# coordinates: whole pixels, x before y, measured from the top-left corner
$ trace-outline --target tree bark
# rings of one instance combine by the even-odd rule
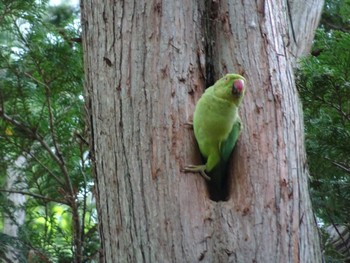
[[[82,16],[86,85],[86,98],[91,130],[91,148],[94,161],[96,189],[104,262],[321,262],[319,242],[309,197],[304,146],[302,113],[295,87],[292,67],[298,56],[308,51],[322,7],[322,1],[308,1],[307,6],[313,7],[313,13],[299,7],[306,2],[297,0],[289,7],[285,1],[177,1],[101,1],[85,0],[82,6]],[[205,88],[227,72],[240,73],[248,79],[247,92],[240,113],[244,126],[237,146],[233,153],[229,175],[229,195],[227,201],[210,201],[205,180],[197,174],[185,174],[180,171],[187,164],[199,164],[201,160],[192,131],[187,124],[192,118],[195,104]],[[293,17],[304,20],[290,26]],[[295,29],[303,24],[304,30]]]
[[[10,208],[11,212],[11,216],[5,214],[4,218],[3,227],[3,233],[11,237],[18,238],[19,234],[20,227],[25,223],[25,213],[24,206],[26,202],[25,196],[21,194],[15,193],[9,193],[6,198],[12,203],[13,207]],[[23,169],[26,165],[27,160],[25,156],[19,155],[17,159],[8,167],[7,171],[6,190],[13,191],[13,190],[26,188],[26,182],[25,184]],[[6,259],[10,262],[15,263],[19,262],[23,259],[21,254],[16,243],[14,242],[13,246],[8,246],[5,255]]]

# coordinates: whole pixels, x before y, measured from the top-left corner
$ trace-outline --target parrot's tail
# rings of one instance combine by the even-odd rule
[[[229,192],[227,180],[227,170],[228,164],[222,162],[209,173],[209,175],[211,179],[208,183],[208,187],[209,191],[210,199],[214,201],[227,201],[229,197]]]

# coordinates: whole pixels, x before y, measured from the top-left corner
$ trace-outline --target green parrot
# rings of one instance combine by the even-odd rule
[[[226,177],[228,162],[231,154],[236,143],[242,128],[241,120],[238,114],[238,108],[243,98],[245,91],[245,78],[237,74],[227,74],[206,90],[197,103],[196,106],[193,119],[193,127],[195,136],[201,153],[206,162],[204,165],[189,165],[184,168],[185,172],[198,172],[209,181],[209,191],[212,200],[223,200],[226,196],[227,189],[226,185]]]

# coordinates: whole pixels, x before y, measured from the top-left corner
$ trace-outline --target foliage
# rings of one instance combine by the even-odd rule
[[[328,31],[333,30],[339,30],[345,32],[350,32],[350,0],[325,0],[324,9],[321,20],[320,26]]]
[[[22,226],[18,240],[22,258],[31,258],[31,262],[43,262],[47,259],[51,262],[91,262],[99,247],[98,237],[96,227],[97,222],[94,201],[92,195],[92,183],[86,136],[86,127],[83,117],[83,83],[82,50],[80,42],[80,29],[77,25],[76,13],[70,6],[48,7],[46,1],[24,0],[19,1],[8,0],[0,2],[0,146],[0,178],[7,178],[8,167],[14,167],[14,161],[21,155],[26,157],[26,164],[23,170],[24,177],[21,188],[15,190],[26,195],[27,201],[25,206],[26,220]],[[13,189],[5,189],[5,180],[1,179],[3,194],[0,198],[1,206],[5,206],[6,194]],[[2,217],[11,216],[10,210],[1,209]],[[1,235],[0,242],[4,240]]]
[[[343,10],[350,10],[350,1],[326,1],[324,14],[314,42],[312,56],[302,59],[297,74],[297,84],[303,104],[304,110],[306,138],[306,145],[311,177],[311,194],[315,210],[317,216],[325,226],[338,224],[347,226],[350,222],[350,48],[350,34],[346,32],[345,24],[349,23],[349,12],[339,12]],[[325,246],[327,262],[343,262],[344,256],[337,253],[329,246]],[[333,28],[329,26],[332,17]],[[325,234],[323,240],[327,242],[327,235]],[[345,30],[334,30],[339,27]]]

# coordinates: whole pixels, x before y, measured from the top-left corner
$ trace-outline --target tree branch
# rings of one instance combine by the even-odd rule
[[[62,171],[67,185],[69,189],[69,191],[72,196],[74,195],[74,191],[64,159],[58,143],[57,142],[57,136],[55,130],[54,119],[51,105],[50,92],[50,87],[45,83],[37,79],[28,73],[25,73],[25,75],[31,78],[38,83],[44,86],[46,93],[46,99],[49,115],[49,123],[51,136],[54,147],[56,152],[55,157],[55,159],[59,165]],[[41,75],[41,71],[39,67],[39,71]],[[52,153],[51,149],[50,150]]]
[[[70,204],[61,200],[59,200],[52,198],[37,194],[29,192],[27,192],[19,190],[12,190],[0,189],[0,192],[10,193],[17,194],[27,195],[36,198],[41,199],[45,201],[52,202],[54,202],[67,205],[70,206]]]
[[[36,131],[32,130],[22,123],[12,118],[3,112],[2,115],[3,119],[7,121],[22,130],[23,130],[40,143],[42,147],[46,150],[51,157],[59,166],[65,178],[69,188],[70,194],[73,195],[73,187],[72,187],[68,172],[64,163],[62,163],[58,156],[53,152],[48,144],[44,141],[43,137],[39,135]]]
[[[334,161],[327,157],[323,157],[328,160],[333,164],[339,168],[343,170],[348,173],[350,173],[350,167],[347,165],[343,163],[341,163]]]
[[[320,101],[339,112],[341,116],[342,116],[349,121],[350,121],[350,115],[346,114],[340,107],[332,103],[327,101],[321,97],[320,96],[316,96],[315,98]]]
[[[50,176],[56,180],[58,184],[59,183],[62,186],[64,186],[64,184],[52,171],[37,158],[34,154],[29,151],[26,151],[27,154],[31,156],[34,160],[48,172]]]

